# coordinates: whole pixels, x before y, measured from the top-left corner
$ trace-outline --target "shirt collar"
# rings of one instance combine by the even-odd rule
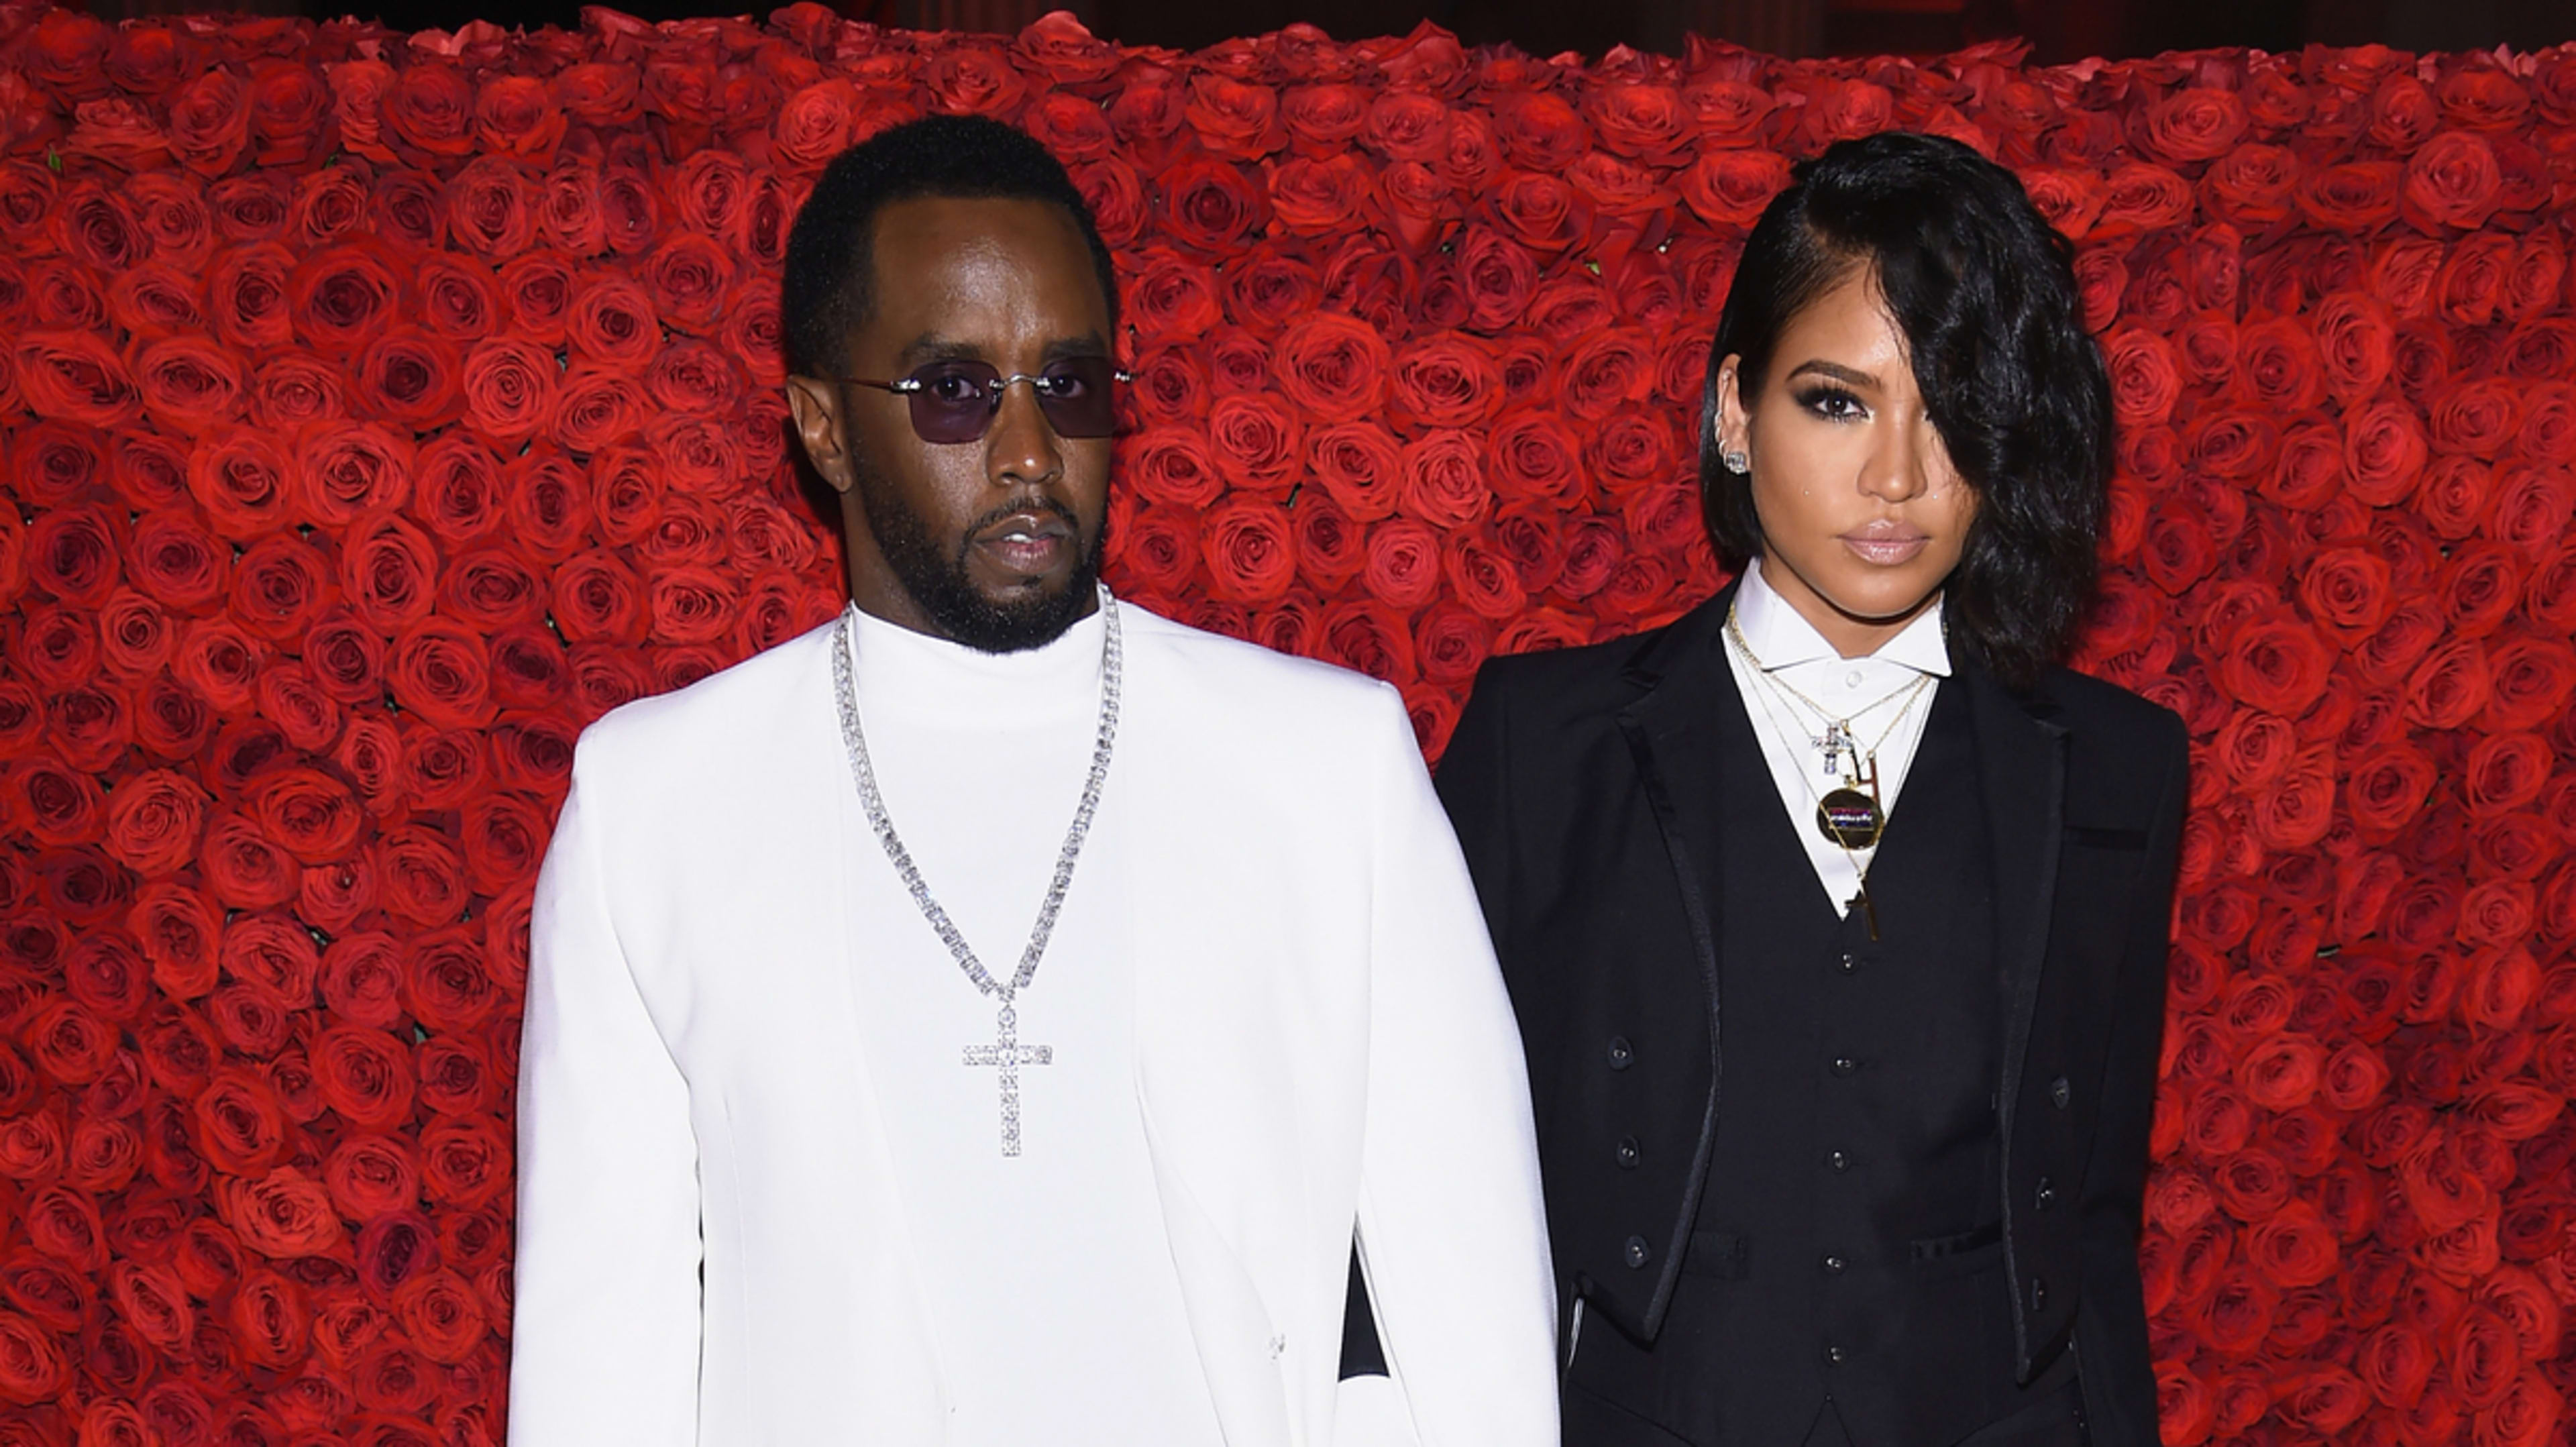
[[[1803,663],[1833,660],[1840,657],[1832,645],[1765,580],[1761,558],[1748,560],[1735,601],[1736,618],[1745,642],[1766,673]],[[1936,597],[1931,605],[1869,657],[1937,677],[1947,677],[1952,671],[1942,625],[1943,600]]]

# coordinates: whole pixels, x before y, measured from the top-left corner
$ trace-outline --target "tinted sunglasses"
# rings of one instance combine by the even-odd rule
[[[931,362],[892,382],[844,377],[846,383],[892,392],[907,399],[912,429],[922,441],[936,445],[976,442],[989,431],[1007,388],[1017,382],[1029,382],[1050,428],[1063,439],[1109,438],[1117,431],[1112,384],[1131,380],[1106,357],[1074,357],[1048,363],[1039,374],[1002,374],[990,364],[969,359]]]

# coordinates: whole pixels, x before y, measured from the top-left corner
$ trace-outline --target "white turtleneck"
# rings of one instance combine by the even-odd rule
[[[998,1002],[977,991],[917,908],[867,825],[853,786],[842,778],[857,867],[858,991],[866,1013],[864,1049],[877,1082],[949,1401],[951,1444],[1058,1442],[1216,1444],[1221,1436],[1182,1305],[1148,1155],[1133,1071],[1133,972],[1125,942],[1117,805],[1119,773],[1139,763],[1117,756],[1042,963],[1016,1004],[1020,1043],[1051,1047],[1053,1062],[1020,1069],[1021,1155],[1001,1154],[998,1072],[964,1064],[964,1049],[994,1042]],[[996,656],[930,637],[853,610],[852,651],[857,702],[882,799],[927,886],[997,982],[1016,971],[1089,772],[1100,698],[1104,619],[1097,611],[1047,646]]]

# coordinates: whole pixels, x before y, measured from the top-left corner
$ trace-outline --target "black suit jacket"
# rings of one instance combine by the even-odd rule
[[[1563,1321],[1576,1301],[1644,1342],[1658,1332],[1698,1208],[1723,1096],[1716,910],[1723,891],[1708,870],[1724,800],[1712,758],[1719,690],[1734,690],[1721,635],[1732,588],[1665,629],[1573,650],[1493,659],[1484,667],[1436,779],[1472,871],[1525,1037]],[[2060,669],[2020,696],[1962,658],[1953,673],[1968,692],[1994,855],[1997,942],[2007,1001],[1998,1089],[2006,1261],[2017,1351],[2010,1369],[2026,1383],[2075,1341],[2093,1441],[2107,1447],[2156,1443],[2156,1401],[2136,1254],[2162,1019],[2168,925],[2186,783],[2186,735],[2178,717],[2121,689]],[[1686,1029],[1705,1049],[1628,1052],[1621,1031]],[[1643,1140],[1642,1168],[1617,1169],[1618,1141]],[[1652,1272],[1626,1265],[1634,1236],[1651,1243]]]

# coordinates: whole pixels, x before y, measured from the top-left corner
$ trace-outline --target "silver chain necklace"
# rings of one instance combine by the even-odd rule
[[[999,1081],[1002,1155],[1013,1158],[1021,1154],[1018,1071],[1023,1066],[1052,1064],[1052,1046],[1019,1044],[1014,998],[1031,983],[1041,961],[1095,814],[1111,759],[1119,714],[1123,656],[1117,604],[1104,584],[1097,591],[1104,622],[1101,698],[1093,754],[1080,802],[1059,851],[1053,875],[1017,969],[1007,982],[995,980],[934,897],[895,829],[879,791],[860,722],[852,668],[852,620],[846,610],[835,635],[834,674],[841,729],[860,799],[870,824],[910,896],[968,979],[980,992],[1000,1001],[994,1044],[964,1047],[964,1065],[996,1068]]]

